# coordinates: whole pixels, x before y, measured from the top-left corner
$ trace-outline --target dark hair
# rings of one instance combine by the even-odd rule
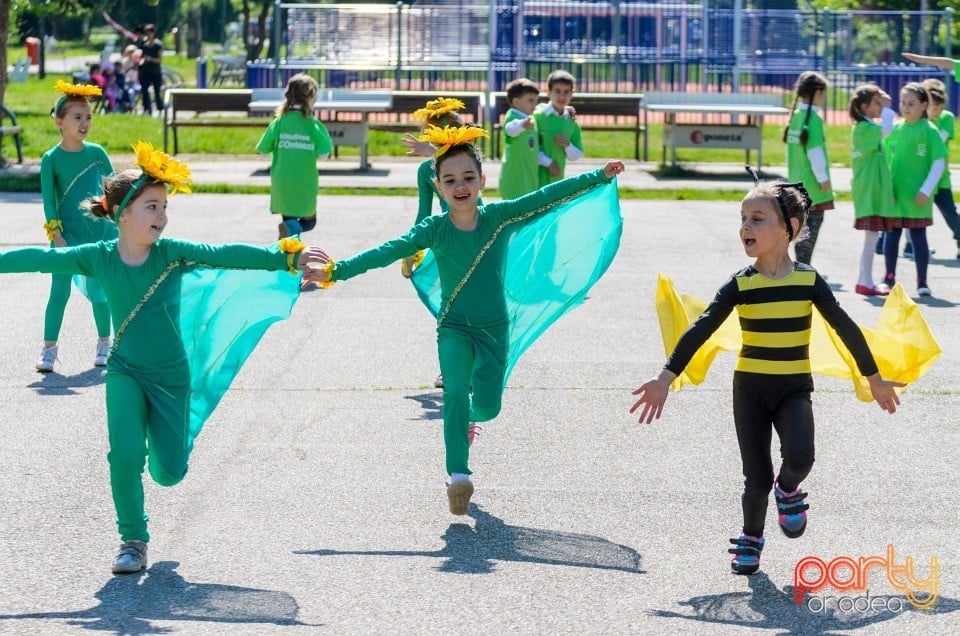
[[[288,81],[283,101],[276,111],[276,116],[280,116],[292,110],[300,110],[304,118],[312,116],[310,105],[316,96],[319,89],[318,84],[314,78],[304,73],[299,73],[292,76]]]
[[[564,84],[568,84],[572,89],[575,88],[575,78],[569,72],[562,70],[555,70],[548,75],[547,82],[548,90],[552,90],[555,84],[559,83]]]
[[[786,228],[789,241],[800,240],[806,237],[807,233],[805,223],[812,201],[806,189],[801,182],[790,183],[786,182],[760,182],[758,173],[748,164],[745,168],[754,180],[754,186],[747,195],[770,197],[776,202],[776,208],[782,221]],[[795,236],[790,219],[794,218],[798,219],[798,229]]]
[[[929,105],[930,97],[925,87],[921,83],[911,82],[901,87],[901,92],[906,91],[914,93],[919,101],[923,104]],[[923,119],[927,119],[926,106],[922,109],[921,118]]]
[[[512,81],[506,86],[507,100],[508,104],[512,106],[513,100],[528,94],[536,94],[539,98],[539,89],[537,85],[527,78],[520,78]]]
[[[791,121],[800,99],[806,99],[810,106],[807,111],[799,137],[800,144],[805,148],[809,136],[808,127],[809,121],[812,111],[812,100],[816,93],[821,90],[826,90],[828,84],[826,78],[818,72],[812,71],[805,71],[799,76],[795,85],[795,97],[790,114]],[[790,124],[783,130],[782,141],[786,144]]]
[[[944,105],[947,103],[947,93],[945,84],[941,80],[934,78],[929,78],[922,81],[921,84],[927,91],[929,96],[929,103]]]
[[[81,104],[89,107],[90,103],[88,99],[81,95],[67,95],[60,98],[55,106],[51,108],[51,116],[62,119],[68,106],[72,104]]]
[[[143,175],[143,171],[136,169],[126,169],[103,179],[103,197],[92,197],[80,205],[87,209],[92,216],[100,218],[107,218],[114,221],[115,210],[134,187],[138,188],[128,201],[127,206],[141,195],[148,185],[160,185],[148,179],[138,182]],[[106,208],[103,203],[104,196],[106,200]]]
[[[881,89],[874,84],[862,84],[856,88],[853,95],[850,100],[848,108],[851,119],[855,122],[864,121],[870,120],[863,112],[863,108],[870,104],[875,97],[881,93]]]
[[[472,143],[461,143],[450,147],[447,151],[434,159],[434,167],[438,180],[440,175],[440,168],[442,163],[450,157],[462,154],[468,154],[474,160],[479,174],[483,174],[482,167],[482,159],[480,150]]]

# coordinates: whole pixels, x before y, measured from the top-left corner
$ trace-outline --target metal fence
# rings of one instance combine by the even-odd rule
[[[950,56],[953,10],[920,12],[759,10],[741,6],[742,0],[704,0],[700,3],[661,3],[627,0],[596,1],[516,0],[417,0],[412,4],[276,4],[273,22],[277,57],[248,64],[249,86],[282,86],[290,75],[301,70],[313,73],[325,86],[340,86],[435,90],[501,90],[511,80],[522,75],[541,82],[554,68],[566,68],[578,79],[578,90],[592,92],[634,92],[647,90],[789,92],[800,70],[821,70],[838,89],[844,90],[867,78],[893,87],[931,72],[904,64],[903,51]]]

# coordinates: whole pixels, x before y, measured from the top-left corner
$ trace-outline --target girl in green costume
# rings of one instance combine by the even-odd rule
[[[64,94],[58,100],[51,114],[61,134],[61,142],[43,154],[41,161],[41,187],[45,219],[44,228],[52,247],[72,246],[117,238],[116,226],[105,220],[92,218],[81,209],[81,204],[88,198],[102,193],[102,180],[114,172],[111,162],[101,146],[85,141],[91,129],[92,115],[88,97],[101,96],[101,89],[91,85],[73,85],[59,80],[54,87]],[[71,275],[54,274],[51,280],[51,288],[44,319],[44,344],[35,366],[40,373],[53,371],[58,352],[58,340],[67,302],[70,296]],[[75,284],[91,302],[98,336],[94,361],[95,366],[105,366],[110,344],[110,312],[100,286],[92,278],[76,277]]]
[[[26,248],[0,253],[0,272],[42,272],[93,277],[101,284],[117,328],[105,375],[111,487],[122,545],[113,565],[113,573],[137,572],[146,567],[148,534],[142,477],[145,462],[156,483],[169,487],[183,480],[192,446],[204,422],[270,323],[287,317],[298,292],[299,277],[286,274],[329,260],[318,248],[305,249],[299,239],[283,239],[279,250],[242,244],[208,245],[161,237],[166,224],[167,185],[174,191],[189,192],[189,172],[183,165],[142,142],[135,147],[141,171],[128,169],[106,180],[103,194],[88,201],[90,214],[117,223],[118,239],[56,249]]]
[[[893,126],[894,113],[890,107],[891,99],[882,89],[872,84],[864,84],[856,88],[849,104],[849,114],[854,123],[851,133],[853,178],[852,185],[856,229],[864,231],[864,241],[861,253],[859,278],[855,288],[856,293],[868,296],[887,296],[891,290],[884,284],[874,285],[872,271],[876,245],[887,219],[893,215],[893,201],[892,180],[883,150],[883,139],[890,134]],[[881,118],[881,125],[875,122],[876,118]]]
[[[509,274],[505,259],[517,241],[497,240],[508,226],[533,222],[538,215],[546,216],[558,206],[586,194],[609,181],[625,169],[621,161],[609,161],[604,168],[567,179],[515,200],[479,205],[478,199],[485,180],[479,155],[471,141],[487,134],[478,128],[429,129],[424,138],[438,148],[436,160],[437,188],[450,207],[450,213],[429,217],[401,237],[336,263],[332,261],[309,277],[324,285],[353,277],[429,248],[438,269],[441,302],[439,306],[437,336],[440,366],[444,379],[444,405],[443,409],[446,470],[451,479],[446,489],[451,514],[466,515],[474,488],[468,464],[471,422],[492,420],[499,413],[505,380],[513,361],[512,354],[519,354],[525,344],[511,350],[513,325],[508,314],[505,281]],[[596,268],[595,282],[609,262]],[[619,224],[614,242],[619,241]]]

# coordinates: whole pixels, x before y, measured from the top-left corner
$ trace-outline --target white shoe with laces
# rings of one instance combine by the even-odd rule
[[[45,373],[54,371],[54,363],[56,362],[58,353],[58,345],[52,345],[50,346],[44,346],[41,351],[40,355],[35,365],[37,371]]]
[[[97,339],[94,366],[101,367],[106,366],[110,351],[111,345],[109,340],[105,341]]]

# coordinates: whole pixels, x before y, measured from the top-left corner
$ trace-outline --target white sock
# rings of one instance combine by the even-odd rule
[[[452,484],[461,481],[469,481],[469,475],[461,473],[455,473],[450,475],[450,483]]]
[[[873,265],[876,244],[879,236],[879,232],[873,231],[864,231],[864,241],[860,259],[860,267],[858,284],[868,287],[873,287],[872,269]]]

